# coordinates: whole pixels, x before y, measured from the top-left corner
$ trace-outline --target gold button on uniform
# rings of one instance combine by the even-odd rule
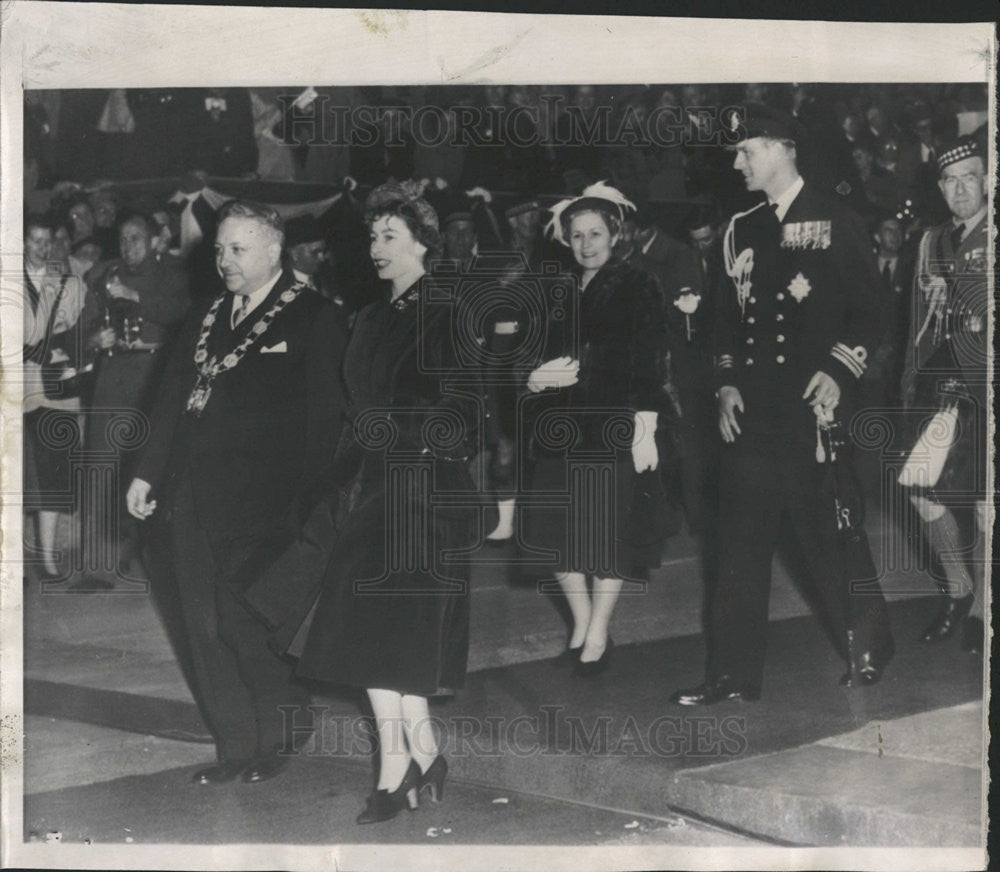
[[[783,335],[779,334],[777,337],[777,341],[778,343],[782,343],[785,341],[785,337]]]
[[[750,366],[754,364],[753,358],[747,358],[746,361],[746,365]]]
[[[751,345],[755,342],[754,341],[753,337],[748,337],[746,340],[746,344]]]
[[[785,362],[785,357],[782,355],[778,355],[776,359],[777,363],[782,364]]]
[[[751,316],[747,318],[747,323],[750,324],[754,324],[756,319],[752,316]]]
[[[783,300],[785,296],[783,292],[779,292],[776,296],[777,300],[781,301],[782,300]]]
[[[783,314],[779,313],[776,316],[776,321],[780,322],[784,320],[784,318]]]
[[[750,296],[748,300],[749,303],[751,304],[755,304],[756,301],[755,298],[756,297]]]

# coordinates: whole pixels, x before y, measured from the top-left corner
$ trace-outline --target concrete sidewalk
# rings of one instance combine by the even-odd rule
[[[925,575],[895,571],[886,580],[898,653],[880,685],[847,691],[837,684],[843,666],[779,563],[773,589],[764,696],[759,703],[686,710],[666,702],[673,689],[700,681],[705,655],[700,623],[702,584],[694,543],[682,536],[672,541],[664,564],[637,595],[623,597],[613,621],[617,645],[611,669],[593,681],[578,680],[555,657],[566,644],[561,601],[509,566],[504,548],[484,551],[473,573],[472,671],[461,695],[431,708],[440,726],[454,786],[445,804],[382,826],[357,829],[352,821],[372,773],[363,701],[358,693],[315,687],[321,729],[279,781],[254,787],[237,784],[206,792],[187,783],[192,770],[212,757],[214,750],[148,594],[42,594],[36,584],[25,588],[25,835],[60,830],[65,838],[149,841],[272,840],[314,845],[330,837],[390,842],[447,837],[458,843],[603,844],[937,846],[979,847],[982,837],[983,661],[960,651],[956,639],[933,647],[914,641],[937,604],[923,595],[935,588]],[[184,814],[166,813],[164,795],[184,798]],[[267,829],[276,802],[283,809],[280,828]],[[507,796],[507,812],[499,814],[493,800]]]
[[[675,776],[672,794],[678,807],[757,833],[800,844],[818,845],[960,847],[978,846],[984,837],[982,822],[985,816],[983,772],[983,706],[979,701],[906,717],[867,724],[859,729],[768,756],[684,771]]]

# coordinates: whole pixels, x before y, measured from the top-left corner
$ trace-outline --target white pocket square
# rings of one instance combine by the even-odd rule
[[[263,347],[259,350],[261,354],[268,353],[284,353],[288,351],[286,341],[282,341],[270,347]]]

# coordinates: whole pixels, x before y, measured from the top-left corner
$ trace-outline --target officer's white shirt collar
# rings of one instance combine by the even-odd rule
[[[262,303],[280,278],[282,273],[279,269],[274,278],[265,283],[262,287],[248,295],[249,302],[245,318]],[[236,294],[232,294],[232,313],[235,313],[240,306],[242,299],[241,295]]]
[[[800,175],[782,194],[773,199],[768,196],[768,202],[775,205],[775,213],[779,221],[783,221],[786,214],[792,203],[802,189],[804,182]]]

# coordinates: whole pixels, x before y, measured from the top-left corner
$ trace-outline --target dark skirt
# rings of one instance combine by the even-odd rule
[[[672,512],[665,494],[660,470],[635,473],[631,451],[620,451],[602,460],[565,453],[547,453],[537,456],[532,473],[531,493],[522,508],[524,549],[537,559],[543,572],[577,572],[602,577],[629,579],[642,577],[647,569],[659,567],[665,539],[670,535]]]
[[[70,454],[80,449],[82,434],[79,421],[79,412],[43,407],[23,415],[23,441],[24,445],[23,488],[27,508],[31,510],[48,509],[55,511],[65,510],[66,500],[71,492]]]
[[[404,482],[390,489],[370,483],[362,485],[339,531],[322,590],[313,613],[297,671],[301,677],[364,688],[386,689],[424,697],[451,693],[464,686],[469,642],[469,567],[456,563],[449,553],[474,546],[472,516],[464,510],[439,511],[417,493],[423,485]]]

